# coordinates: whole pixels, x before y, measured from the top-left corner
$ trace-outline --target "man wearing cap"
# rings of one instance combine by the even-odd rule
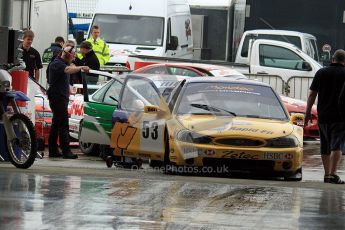
[[[73,46],[66,46],[57,58],[50,64],[49,73],[50,83],[48,91],[48,97],[50,106],[53,113],[52,125],[50,130],[49,139],[49,157],[61,157],[69,159],[76,159],[77,155],[72,153],[69,146],[69,136],[68,113],[69,92],[69,88],[70,74],[74,74],[80,72],[80,71],[89,72],[89,67],[85,66],[79,66],[71,65],[75,58],[75,52]],[[62,155],[59,151],[57,142],[59,136],[60,147],[62,150]]]
[[[93,51],[91,43],[87,41],[85,41],[81,43],[80,48],[80,52],[82,56],[82,58],[80,59],[76,59],[76,65],[79,66],[87,66],[94,70],[99,70],[100,68],[100,64],[98,59],[94,51]],[[89,74],[90,75],[86,76],[86,80],[87,84],[97,84],[98,80],[98,76]]]

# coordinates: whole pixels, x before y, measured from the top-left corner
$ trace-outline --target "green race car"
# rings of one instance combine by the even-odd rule
[[[112,115],[114,111],[117,107],[117,101],[123,84],[122,79],[123,77],[118,76],[103,72],[97,72],[101,75],[113,78],[91,95],[84,95],[83,112],[83,117],[80,119],[78,136],[80,147],[83,153],[88,154],[99,155],[99,145],[109,146],[111,133],[112,123]],[[88,87],[85,84],[84,87]]]

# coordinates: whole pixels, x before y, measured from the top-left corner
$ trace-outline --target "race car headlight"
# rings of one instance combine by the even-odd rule
[[[299,145],[299,141],[298,140],[295,136],[291,135],[289,135],[289,136],[277,138],[267,140],[266,147],[279,148],[287,148],[296,147]]]
[[[211,137],[196,133],[188,131],[189,130],[181,130],[177,135],[177,140],[184,142],[190,143],[201,144],[208,144],[212,142],[212,138]]]

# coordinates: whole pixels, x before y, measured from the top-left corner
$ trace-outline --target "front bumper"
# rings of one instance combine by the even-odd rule
[[[212,145],[192,144],[175,140],[169,142],[170,150],[170,161],[177,165],[189,165],[201,167],[206,166],[210,166],[215,167],[223,165],[228,166],[230,170],[237,171],[266,172],[282,172],[286,173],[291,172],[295,172],[302,167],[303,151],[303,147],[287,148],[275,148],[259,147],[251,148],[233,147]]]

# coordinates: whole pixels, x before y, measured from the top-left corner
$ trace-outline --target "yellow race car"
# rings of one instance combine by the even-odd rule
[[[290,117],[279,97],[269,85],[255,81],[245,80],[231,80],[224,78],[194,78],[130,75],[126,79],[120,96],[118,108],[113,115],[113,124],[111,146],[114,150],[114,156],[110,160],[110,166],[112,161],[133,162],[140,162],[140,159],[149,159],[152,166],[164,166],[165,171],[173,171],[182,172],[193,167],[193,172],[222,173],[237,171],[260,173],[269,173],[269,175],[283,177],[287,180],[302,180],[303,139],[303,128],[296,125],[304,119],[303,114],[295,114]]]

